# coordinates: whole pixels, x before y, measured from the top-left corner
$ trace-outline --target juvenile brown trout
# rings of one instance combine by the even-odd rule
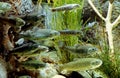
[[[20,63],[23,67],[31,69],[37,69],[42,68],[46,66],[46,63],[38,61],[39,60],[28,60]]]
[[[61,48],[69,52],[80,55],[86,55],[84,56],[91,55],[95,54],[98,49],[95,47],[91,45],[81,45],[77,44],[73,46],[65,46],[63,42],[60,47]]]
[[[14,53],[12,54],[16,54],[20,56],[30,56],[28,57],[40,54],[42,52],[48,52],[49,48],[48,50],[48,47],[39,45],[38,44],[26,43],[28,44],[23,44],[22,46],[14,48],[12,52]]]
[[[34,29],[23,32],[19,35],[22,35],[20,36],[26,39],[33,40],[36,42],[39,42],[41,40],[48,39],[52,39],[60,35],[60,33],[58,31],[50,29],[44,29],[34,28]]]
[[[91,69],[93,69],[97,68],[102,65],[102,60],[95,58],[81,58],[75,61],[70,62],[59,66],[59,70],[61,71],[65,70],[70,71],[83,71]]]
[[[65,11],[74,9],[80,7],[80,5],[78,4],[67,4],[59,7],[53,8],[50,9],[54,12],[57,11]]]

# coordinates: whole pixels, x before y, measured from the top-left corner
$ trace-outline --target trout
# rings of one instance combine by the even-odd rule
[[[65,49],[63,50],[76,54],[81,55],[85,56],[83,55],[88,56],[86,55],[91,55],[95,54],[98,50],[97,48],[91,45],[87,45],[86,43],[86,45],[82,45],[76,44],[73,46],[65,46],[64,43],[60,43],[60,46],[58,46],[62,49]]]
[[[34,28],[33,30],[29,30],[25,32],[23,32],[19,35],[22,35],[20,36],[26,39],[31,40],[37,42],[41,41],[39,40],[52,39],[60,35],[60,33],[58,31],[50,29],[44,29]]]
[[[67,4],[59,7],[53,8],[51,8],[52,12],[59,11],[66,11],[74,9],[80,7],[80,5],[78,4]]]
[[[59,66],[59,70],[61,71],[65,70],[70,71],[83,71],[97,68],[102,65],[102,60],[95,58],[81,58],[75,61],[70,62]]]

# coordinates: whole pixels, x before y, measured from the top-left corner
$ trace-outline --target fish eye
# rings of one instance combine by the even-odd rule
[[[49,37],[52,37],[53,35],[53,33],[49,33]]]
[[[96,51],[96,48],[89,48],[88,51]]]
[[[97,49],[93,48],[91,49],[94,51]]]

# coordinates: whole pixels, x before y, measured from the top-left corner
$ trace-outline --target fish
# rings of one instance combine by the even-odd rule
[[[24,67],[32,70],[42,68],[46,66],[46,63],[42,62],[38,60],[26,60],[28,61],[20,62],[20,66],[21,65]]]
[[[60,35],[60,32],[59,32],[55,30],[50,29],[46,29],[32,28],[34,29],[23,32],[20,33],[21,37],[22,39],[22,37],[26,39],[31,40],[35,42],[39,42],[39,41],[48,39],[52,39]]]
[[[66,51],[79,55],[88,56],[86,55],[91,55],[95,54],[98,50],[99,49],[91,45],[86,45],[88,44],[84,45],[76,44],[73,46],[65,46],[63,42],[58,44],[60,45],[59,46],[60,48],[65,50]]]
[[[53,12],[58,11],[66,11],[74,9],[80,7],[80,5],[78,4],[67,4],[59,7],[51,8],[52,13]]]
[[[65,71],[63,70],[72,71],[83,71],[93,69],[95,69],[101,66],[102,64],[102,60],[101,60],[97,58],[81,58],[79,59],[78,59],[74,61],[69,62],[61,65],[59,65],[58,70],[59,71]]]
[[[40,45],[31,43],[25,43],[27,44],[23,44],[22,46],[14,48],[12,51],[12,55],[13,54],[21,56],[26,56],[30,57],[40,54],[40,52],[48,52],[49,50],[49,48],[45,46]]]
[[[11,4],[4,2],[0,2],[0,13],[4,13],[11,10],[12,7]]]
[[[83,35],[83,32],[78,30],[59,30],[61,36],[62,35]]]

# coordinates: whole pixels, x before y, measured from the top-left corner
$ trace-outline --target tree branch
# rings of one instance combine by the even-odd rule
[[[120,22],[120,15],[119,15],[116,20],[112,23],[112,26],[115,28]]]
[[[111,20],[111,17],[113,4],[109,2],[108,12],[107,13],[106,22],[109,22],[110,24]]]
[[[93,9],[101,19],[105,21],[105,19],[100,13],[96,7],[95,9],[95,7],[91,0],[88,0],[89,3]]]

